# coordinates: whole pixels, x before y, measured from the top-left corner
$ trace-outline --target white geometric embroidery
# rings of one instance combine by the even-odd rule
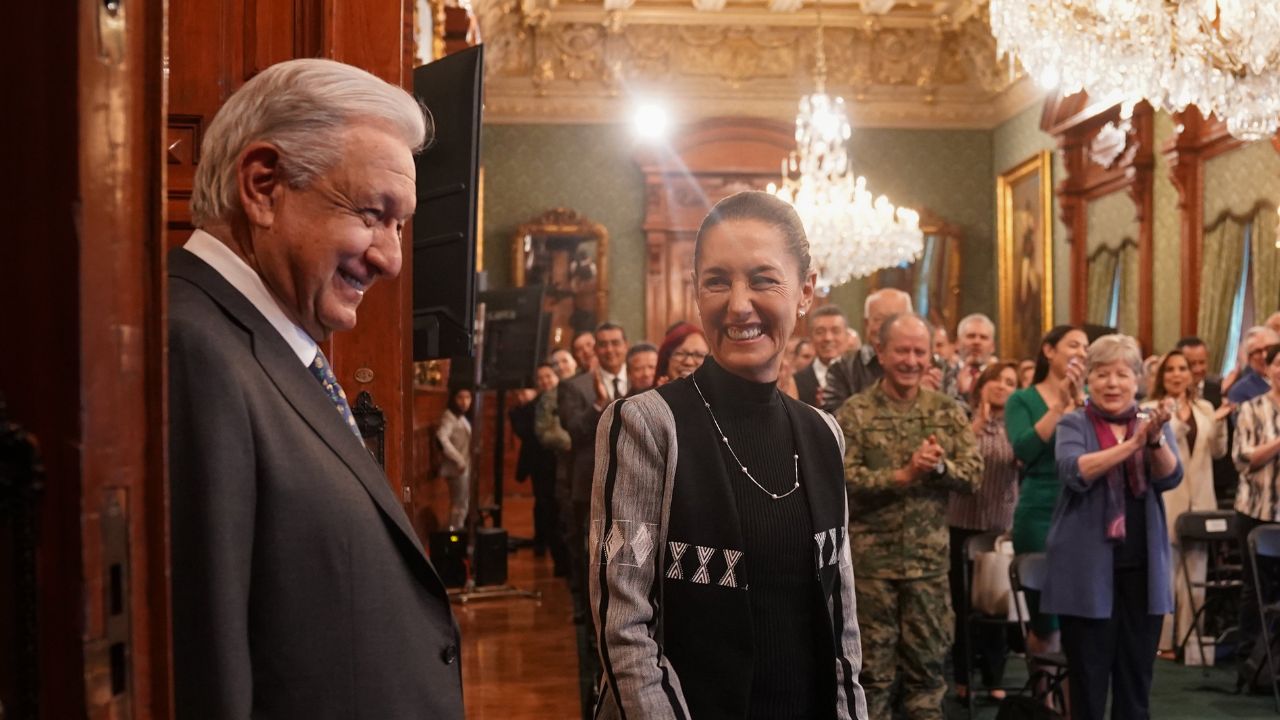
[[[826,532],[821,532],[814,534],[815,543],[817,543],[817,555],[818,569],[824,568],[824,558],[825,556],[823,551],[827,537]]]
[[[710,577],[707,565],[715,553],[715,549],[710,547],[696,546],[699,563],[699,566],[691,580],[696,583],[705,584],[710,584]]]
[[[625,530],[619,521],[614,521],[609,531],[604,543],[605,553],[604,561],[606,565],[615,560],[622,549],[625,545]]]
[[[831,543],[831,554],[826,565],[834,565],[836,564],[839,551],[839,543],[837,539],[837,528],[832,528],[829,532]]]
[[[734,568],[742,556],[742,552],[725,549],[724,553],[727,567],[724,575],[718,583],[721,586],[736,588],[737,584]]]
[[[641,523],[639,528],[631,540],[631,547],[635,562],[637,567],[643,565],[647,557],[653,548],[653,544],[652,535],[649,530],[647,523]]]
[[[683,557],[689,546],[687,543],[673,541],[669,541],[669,549],[672,561],[666,575],[670,579],[680,580],[683,579],[683,575],[681,563]]]

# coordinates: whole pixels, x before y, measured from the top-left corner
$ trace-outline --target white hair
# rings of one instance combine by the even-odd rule
[[[1121,334],[1109,334],[1097,338],[1088,346],[1086,360],[1086,371],[1090,372],[1097,367],[1119,361],[1123,362],[1133,370],[1135,377],[1143,378],[1143,358],[1137,341],[1132,337]]]
[[[962,318],[957,325],[957,335],[963,334],[965,326],[974,323],[981,323],[986,325],[990,330],[993,338],[995,334],[995,324],[989,317],[982,313],[973,313]]]
[[[1267,345],[1280,343],[1280,335],[1276,331],[1265,325],[1259,325],[1248,328],[1242,335],[1238,348],[1237,363],[1236,370],[1242,369],[1248,365],[1248,346],[1251,340],[1256,336],[1263,335],[1267,341]]]
[[[338,137],[348,128],[365,120],[380,123],[401,139],[416,154],[431,140],[431,124],[423,106],[410,93],[361,69],[335,61],[310,58],[276,63],[249,80],[228,99],[207,127],[201,146],[201,157],[195,174],[191,204],[194,225],[199,226],[212,221],[228,219],[240,209],[237,168],[242,151],[253,142],[266,142],[278,148],[281,154],[280,173],[291,188],[302,188],[340,162],[343,149]]]
[[[897,296],[906,301],[906,312],[913,312],[913,307],[911,296],[904,291],[894,288],[883,288],[870,294],[865,298],[864,305],[864,317],[869,317],[872,304],[878,300]]]

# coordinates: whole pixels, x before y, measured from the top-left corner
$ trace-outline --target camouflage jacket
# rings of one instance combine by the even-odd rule
[[[844,470],[850,510],[849,537],[856,576],[888,579],[911,579],[945,574],[949,567],[947,509],[949,491],[974,492],[980,484],[984,465],[966,415],[952,398],[922,388],[914,402],[906,404],[889,399],[880,383],[849,399],[836,414],[846,439]],[[944,450],[945,471],[903,484],[894,480],[894,472],[907,466],[917,447],[932,434]]]

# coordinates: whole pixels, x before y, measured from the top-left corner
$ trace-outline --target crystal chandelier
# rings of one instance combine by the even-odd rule
[[[1083,90],[1096,98],[1130,102],[1145,99],[1157,109],[1176,113],[1193,104],[1205,115],[1213,114],[1226,122],[1230,134],[1249,141],[1272,136],[1280,126],[1280,3],[1275,0],[990,0],[990,19],[999,54],[1016,57],[1026,71],[1046,85],[1059,84],[1066,95]]]
[[[821,5],[817,2],[816,92],[801,99],[796,120],[796,148],[782,164],[782,187],[770,183],[768,191],[793,205],[804,224],[809,241],[811,257],[818,274],[818,292],[825,296],[831,288],[882,269],[915,261],[923,250],[923,234],[919,227],[919,214],[911,210],[897,209],[884,195],[875,199],[867,189],[865,177],[855,177],[850,166],[847,148],[851,128],[842,98],[829,96],[825,91],[826,65],[823,41]]]

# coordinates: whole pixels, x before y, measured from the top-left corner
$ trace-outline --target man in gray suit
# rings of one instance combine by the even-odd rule
[[[261,72],[230,97],[206,130],[191,202],[196,232],[170,255],[170,436],[173,626],[177,718],[463,718],[457,632],[446,593],[381,469],[362,443],[343,393],[318,345],[336,331],[352,329],[364,291],[381,277],[396,277],[401,265],[401,229],[416,206],[414,153],[429,139],[426,119],[413,96],[361,70],[325,59],[282,62]]]
[[[571,437],[571,511],[566,527],[566,542],[570,567],[568,578],[574,606],[574,621],[578,628],[580,695],[583,717],[591,717],[595,685],[601,675],[594,631],[588,611],[586,582],[588,565],[586,554],[591,488],[594,470],[596,429],[605,407],[613,401],[626,396],[629,389],[625,363],[628,349],[624,329],[615,323],[604,322],[594,332],[596,367],[558,385],[558,402],[561,424]]]

